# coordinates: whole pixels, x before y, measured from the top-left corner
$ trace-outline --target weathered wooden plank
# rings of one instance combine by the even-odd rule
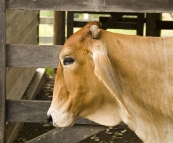
[[[35,36],[38,36],[38,29],[37,31],[38,25],[38,18],[37,16],[33,19],[31,19],[33,20],[29,22],[31,23],[27,23],[27,26],[19,31],[16,31],[16,33],[12,35],[16,35],[10,38],[10,43],[14,43],[12,44],[17,43],[14,41],[19,41],[20,38],[20,44],[31,44],[31,43],[33,40],[34,37],[37,41],[37,37],[36,39]],[[34,42],[35,45],[37,42]],[[29,40],[30,39],[32,40]]]
[[[31,80],[35,73],[36,68],[9,68],[8,73],[7,71],[6,82],[6,98],[9,99],[13,100],[14,99],[18,100],[21,99],[21,98],[29,84]]]
[[[6,13],[6,43],[15,44],[29,44],[34,45],[38,43],[37,39],[38,35],[38,29],[37,31],[38,21],[38,17],[39,11],[19,10],[7,10]],[[36,68],[15,68],[11,67],[13,68],[6,68],[8,69],[6,75],[6,98],[9,99],[13,99],[17,100],[21,99],[21,98],[29,84],[34,74],[35,74]],[[23,123],[9,123],[6,127],[6,143],[12,143],[16,137],[17,134]]]
[[[50,101],[38,101],[18,100],[7,100],[7,108],[6,117],[8,122],[45,122],[47,117],[46,113],[50,105]]]
[[[75,0],[49,0],[23,0],[16,0],[10,1],[12,0],[7,0],[7,8],[12,9],[25,9],[38,10],[45,9],[61,11],[90,11],[101,12],[99,11],[106,12],[151,12],[155,13],[156,12],[173,12],[173,1],[171,0],[159,0],[161,1],[155,0],[128,0],[130,1],[124,0],[87,0],[83,1]]]
[[[20,129],[21,127],[22,129],[23,123],[16,123],[12,122],[14,123],[8,123],[6,126],[6,143],[13,143],[17,136]]]
[[[5,0],[0,0],[0,30],[1,30],[0,35],[0,54],[1,52],[0,57],[0,142],[3,143],[5,142],[5,124],[6,126],[5,121],[6,121],[5,117],[6,117],[5,112],[6,108],[5,110],[6,104],[6,92],[5,88],[6,82],[6,77],[5,79],[6,75],[6,44],[5,46],[6,38],[6,30],[5,32],[6,27],[5,16],[6,18],[5,4]]]
[[[74,125],[73,127],[69,128],[58,129],[54,129],[51,131],[40,136],[35,138],[35,139],[29,141],[26,143],[76,143],[85,139],[99,132],[103,131],[108,127],[103,126],[89,125]]]
[[[8,122],[47,122],[47,112],[50,106],[51,102],[52,101],[47,101],[29,100],[7,100],[7,104],[6,117]],[[86,119],[80,118],[79,117],[76,121],[76,124],[97,124],[92,122]]]
[[[7,45],[7,66],[10,67],[52,67],[56,68],[58,64],[59,60],[59,58],[58,58],[61,46],[59,45],[54,46],[50,46],[44,45],[45,46],[31,45]]]
[[[31,35],[28,38],[26,38],[26,42],[24,44],[29,44],[32,45],[33,42],[35,46],[35,43],[37,43],[36,45],[40,42],[38,41],[38,30],[37,30],[38,29],[38,26],[37,27],[33,28],[33,32],[31,32]],[[36,24],[36,23],[35,23]],[[34,26],[33,27],[34,27]],[[25,33],[25,32],[24,32]]]
[[[20,44],[24,43],[23,41],[25,41],[25,38],[30,37],[31,35],[25,34],[23,37],[22,32],[24,31],[29,32],[33,32],[33,30],[32,29],[28,30],[27,29],[29,25],[32,25],[33,27],[38,26],[38,11],[19,10],[7,10],[6,21],[6,28],[7,26],[6,35],[7,36],[6,43],[9,44],[15,44],[20,43]],[[37,19],[37,21],[35,20],[33,19]],[[31,28],[30,26],[29,28]],[[33,35],[35,34],[31,34]],[[22,39],[22,42],[21,41]]]
[[[30,44],[37,44],[37,37],[38,15],[38,11],[25,11],[19,10],[15,11],[13,10],[8,12],[6,16],[8,18],[11,14],[12,13],[16,13],[18,14],[13,16],[7,21],[8,25],[6,33],[8,34],[7,38],[9,43],[17,44],[18,43],[23,44],[21,43]],[[6,89],[7,99],[21,99],[22,96],[28,86],[28,85],[32,78],[35,73],[36,68],[9,68],[8,72],[7,70],[6,82],[7,80]],[[12,25],[13,22],[17,29],[16,31],[14,27]],[[13,31],[15,31],[15,37],[14,35]],[[12,31],[12,35],[11,35],[7,33],[11,33]],[[18,28],[21,27],[21,29]],[[20,14],[23,13],[25,14]],[[15,20],[17,19],[18,21]],[[13,27],[12,29],[10,28]],[[11,22],[10,20],[11,18]]]
[[[38,11],[11,10],[7,10],[6,17],[6,35],[7,37],[6,42],[13,44],[23,44],[21,43],[30,44],[37,44],[37,38],[38,32],[37,28],[38,24]],[[6,79],[6,91],[7,99],[20,99],[25,91],[34,74],[36,69],[34,68],[8,68]],[[34,29],[31,28],[35,27],[34,28]]]
[[[25,95],[21,98],[24,99],[26,100],[27,98],[28,100],[35,99],[36,94],[37,94],[43,85],[43,84],[45,81],[45,77],[46,69],[44,68],[40,68],[36,69],[36,71],[34,77],[33,76],[32,80],[27,88],[26,92],[25,90]]]
[[[13,95],[15,99],[16,94],[12,92],[12,93],[11,95],[11,91],[16,84],[17,79],[20,78],[21,73],[22,75],[23,68],[15,68],[15,71],[14,70],[14,68],[8,68],[8,71],[6,73],[6,99],[11,99],[9,98]],[[14,75],[14,71],[15,73],[15,77]],[[14,90],[15,92],[15,89]]]
[[[13,77],[10,82],[10,79],[8,79],[8,83],[10,83],[11,86],[12,82],[14,84],[10,87],[9,85],[6,86],[7,97],[9,97],[6,99],[12,99],[12,100],[16,99],[17,100],[21,99],[21,98],[23,95],[25,91],[32,79],[32,78],[34,75],[36,71],[36,69],[34,68],[22,68],[22,69],[19,76],[13,80]],[[15,76],[13,75],[19,70],[14,71],[13,69],[13,74],[11,75]]]
[[[33,99],[43,83],[41,82],[44,82],[45,69],[41,68],[38,68],[36,73],[28,87],[25,93],[25,94],[26,95],[21,98],[27,100]],[[6,143],[13,143],[16,138],[16,135],[17,137],[19,131],[23,125],[23,123],[17,122],[9,122],[6,127]]]

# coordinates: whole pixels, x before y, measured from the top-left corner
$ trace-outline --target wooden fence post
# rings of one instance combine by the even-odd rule
[[[73,34],[74,20],[74,12],[69,11],[68,13],[67,11],[67,38],[68,38]]]
[[[65,12],[63,11],[54,11],[54,43],[53,41],[54,45],[63,45],[65,41]]]
[[[160,37],[161,33],[161,30],[158,29],[157,24],[158,20],[161,20],[161,14],[159,13],[147,13],[146,18],[146,36],[156,36]]]
[[[6,10],[5,4],[5,0],[0,0],[0,31],[1,29],[0,34],[0,141],[1,143],[5,143],[5,124],[6,126],[5,121],[5,109],[6,93],[5,89],[6,83],[6,47],[5,49],[6,41],[6,28],[5,24],[6,16],[5,8]]]
[[[54,31],[53,44],[56,45],[63,45],[65,41],[65,11],[54,11]],[[55,75],[56,74],[56,70],[57,70],[56,67],[53,71]]]

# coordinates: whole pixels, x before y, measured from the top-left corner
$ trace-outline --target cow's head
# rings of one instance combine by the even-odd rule
[[[109,126],[113,126],[117,124],[121,121],[120,116],[120,112],[129,115],[125,107],[121,97],[121,93],[110,61],[107,54],[107,49],[106,45],[102,40],[102,32],[103,32],[100,28],[101,26],[99,22],[90,22],[84,27],[80,30],[74,34],[67,40],[62,49],[59,56],[60,62],[58,68],[54,87],[53,100],[47,114],[49,118],[52,122],[55,127],[67,127],[73,125],[76,117],[84,117],[101,124]]]

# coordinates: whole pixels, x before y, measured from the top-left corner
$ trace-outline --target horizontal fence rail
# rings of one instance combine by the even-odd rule
[[[9,67],[48,67],[57,68],[57,67],[59,60],[59,56],[60,50],[62,46],[60,45],[53,46],[47,45],[42,46],[40,45],[7,45],[7,52],[6,56],[7,60],[6,66]]]
[[[52,130],[47,133],[44,134],[29,141],[26,143],[76,143],[85,139],[95,134],[105,130],[108,128],[104,126],[92,125],[75,125],[71,128],[57,128]]]
[[[75,0],[27,0],[6,0],[6,5],[8,9],[21,9],[38,10],[42,10],[46,9],[49,10],[68,11],[84,11],[107,12],[154,12],[173,12],[173,1],[171,0],[128,0],[130,1],[124,0],[81,0],[83,1]]]
[[[28,100],[7,100],[6,119],[7,122],[47,122],[47,116],[46,114],[50,106],[51,102],[52,101],[46,101]],[[82,118],[77,118],[76,122],[74,123],[79,124],[90,124],[95,125],[97,124],[89,120]]]

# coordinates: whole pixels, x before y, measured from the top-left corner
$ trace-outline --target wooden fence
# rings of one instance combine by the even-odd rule
[[[129,1],[125,0],[86,0],[82,1],[74,0],[69,1],[69,0],[32,0],[0,0],[0,49],[0,142],[5,143],[5,134],[6,122],[46,122],[46,113],[48,108],[50,104],[50,101],[24,101],[6,100],[6,93],[5,88],[6,78],[6,67],[56,67],[58,61],[57,58],[61,45],[55,46],[43,46],[21,45],[6,45],[6,25],[5,23],[6,9],[17,9],[40,10],[44,10],[71,11],[84,11],[107,12],[139,12],[141,13],[150,12],[154,13],[159,12],[159,13],[166,12],[173,12],[173,0],[133,0]],[[92,133],[89,133],[91,128],[93,128],[93,134],[105,129],[105,127],[100,126],[96,126],[92,123],[86,120],[82,119],[78,119],[76,123],[80,126],[74,126],[73,129],[81,131],[78,136],[70,139],[70,143],[77,142],[82,139],[81,135],[87,134],[91,135]],[[58,136],[51,136],[51,133],[47,135],[51,142],[55,142],[55,139],[57,143],[65,142],[69,142],[69,140],[62,141],[62,138],[54,138]],[[71,128],[67,134],[70,134],[75,131]],[[91,125],[86,127],[89,129],[84,128],[83,124],[89,124]],[[39,140],[34,140],[35,143],[39,142]],[[61,133],[56,129],[57,133]],[[56,132],[53,133],[56,134]]]
[[[65,39],[70,36],[74,32],[73,28],[79,28],[83,27],[87,23],[92,20],[97,20],[101,22],[102,24],[102,28],[105,29],[119,29],[132,30],[136,30],[136,35],[139,35],[144,36],[146,33],[146,36],[160,36],[161,34],[161,30],[173,30],[173,21],[162,20],[161,16],[163,15],[159,13],[147,13],[145,18],[144,13],[125,13],[105,12],[87,12],[83,11],[77,12],[78,11],[75,12],[67,12],[67,17],[65,20],[65,24],[67,27],[67,34],[65,38]],[[76,13],[80,13],[85,14],[83,13],[94,14],[102,14],[102,16],[101,16],[96,19],[87,19],[89,20],[84,19],[74,18],[74,14]],[[40,20],[40,24],[51,24],[53,29],[54,20],[53,17],[41,17]],[[39,42],[46,44],[47,43],[53,43],[53,34],[52,36],[48,36],[44,35],[46,36],[40,36],[39,38]],[[132,18],[128,17],[123,18],[124,14],[126,16],[136,16]],[[58,25],[59,25],[58,21],[57,24]],[[142,31],[145,30],[146,30],[147,31]],[[145,25],[145,29],[144,28]]]

